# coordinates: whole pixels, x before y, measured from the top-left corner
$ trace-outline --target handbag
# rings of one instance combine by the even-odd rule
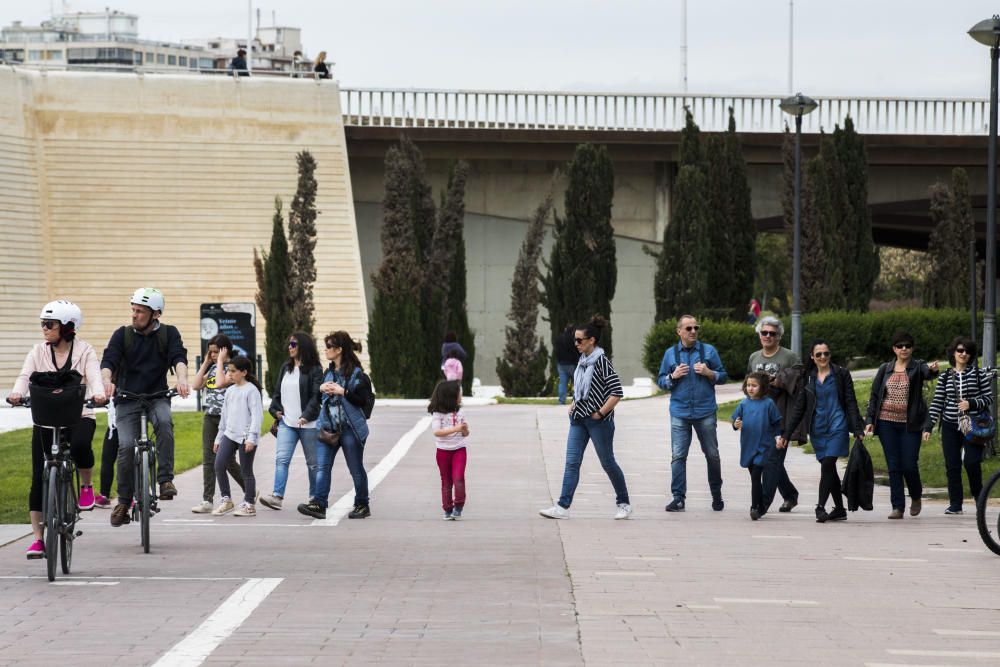
[[[968,442],[980,445],[988,444],[996,435],[996,423],[988,410],[979,412],[961,412],[959,416],[958,428]],[[959,401],[963,400],[963,394],[961,376],[956,374],[960,381],[958,393]],[[977,382],[979,371],[976,367]]]
[[[270,427],[269,431],[272,436],[277,437],[280,419],[274,418]]]
[[[336,430],[334,431],[327,430],[326,428],[320,427],[318,431],[317,437],[319,441],[331,446],[336,446],[339,442],[340,438],[341,420],[334,421],[329,409],[329,403],[325,409],[330,418],[331,424],[335,424]],[[340,408],[338,403],[338,417]]]

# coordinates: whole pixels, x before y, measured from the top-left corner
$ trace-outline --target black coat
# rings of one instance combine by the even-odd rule
[[[300,367],[299,389],[300,395],[300,404],[302,408],[302,417],[307,421],[314,421],[319,417],[321,396],[319,388],[323,380],[324,372],[321,366],[315,366],[304,373]],[[276,413],[284,411],[281,399],[281,381],[284,375],[292,370],[290,360],[282,366],[277,379],[269,408],[269,413],[276,418]]]
[[[815,368],[807,374],[805,384],[796,394],[783,431],[783,436],[790,440],[794,439],[793,435],[809,433],[816,405],[816,397],[815,384],[817,376]],[[847,369],[831,363],[830,373],[836,378],[839,405],[844,412],[849,431],[853,434],[861,434],[864,429],[856,398],[852,377]]]
[[[846,497],[848,509],[855,512],[859,507],[867,512],[873,510],[874,474],[872,460],[862,440],[855,440],[849,458],[842,484],[842,491]]]
[[[934,371],[922,360],[912,358],[906,368],[909,385],[906,430],[910,432],[921,432],[928,411],[926,403],[923,397],[923,382],[931,380],[938,376],[938,371]],[[865,423],[875,426],[885,396],[887,379],[892,375],[895,362],[886,362],[880,366],[873,381],[865,418]]]

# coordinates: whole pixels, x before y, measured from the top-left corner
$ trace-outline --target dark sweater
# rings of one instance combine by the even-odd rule
[[[569,327],[559,334],[555,342],[555,352],[557,363],[563,365],[576,365],[581,355],[576,348],[574,339],[575,333],[573,328]]]
[[[151,332],[146,336],[135,330],[131,348],[125,358],[125,327],[119,327],[113,334],[104,351],[100,368],[110,370],[114,373],[124,366],[124,374],[119,373],[116,382],[118,389],[126,390],[134,393],[154,393],[168,389],[167,372],[179,363],[187,364],[187,353],[180,334],[176,327],[160,324],[167,331],[167,348],[165,356],[161,354],[156,331]]]

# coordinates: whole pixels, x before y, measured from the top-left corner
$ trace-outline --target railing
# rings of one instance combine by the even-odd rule
[[[636,131],[679,131],[685,124],[685,109],[689,109],[702,131],[724,131],[728,126],[728,109],[732,107],[739,132],[781,132],[793,119],[779,109],[782,96],[578,93],[519,91],[468,91],[365,88],[341,88],[342,111],[347,125],[356,126],[554,130]],[[943,99],[849,97],[816,97],[820,108],[803,118],[803,132],[831,131],[849,115],[861,134],[987,135],[988,103],[985,99]]]

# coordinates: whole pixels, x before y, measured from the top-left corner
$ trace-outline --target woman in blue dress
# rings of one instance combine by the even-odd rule
[[[841,482],[837,468],[837,457],[848,456],[850,435],[862,438],[864,428],[858,407],[851,375],[846,369],[832,363],[830,347],[827,341],[819,339],[812,342],[806,368],[806,382],[795,398],[780,446],[785,446],[789,437],[804,421],[817,459],[822,466],[816,515],[817,522],[846,520],[847,516],[841,491]],[[827,513],[825,505],[832,494],[834,505],[834,511]]]

